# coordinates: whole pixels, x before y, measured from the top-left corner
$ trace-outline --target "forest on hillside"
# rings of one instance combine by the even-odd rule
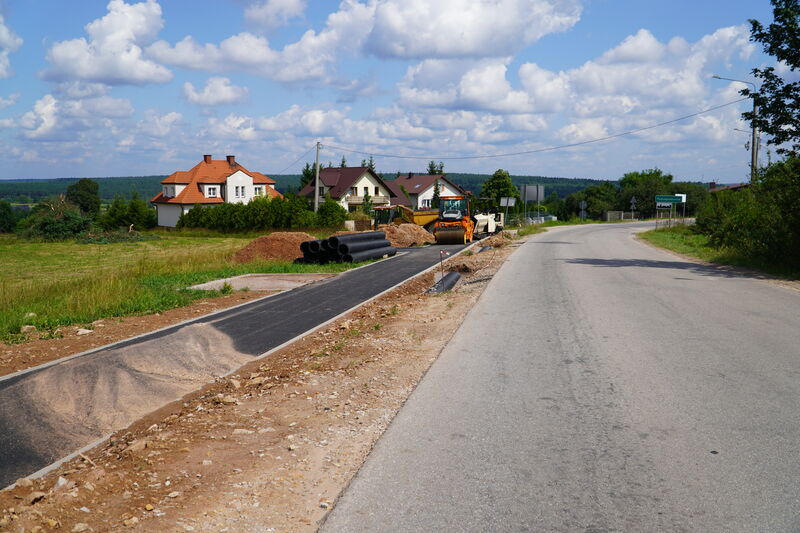
[[[0,180],[0,200],[15,204],[32,204],[37,203],[49,197],[64,194],[69,186],[77,182],[81,178],[58,178],[49,179]],[[99,194],[103,203],[110,204],[116,195],[129,200],[134,191],[142,198],[148,200],[157,194],[161,189],[160,182],[167,176],[131,176],[129,177],[114,177],[90,178],[99,184]]]
[[[15,204],[35,204],[46,198],[65,193],[68,187],[79,180],[79,178],[58,178],[49,179],[0,180],[0,201],[6,201]],[[128,200],[135,191],[141,198],[149,200],[161,190],[160,183],[166,176],[130,176],[128,177],[113,177],[91,178],[98,183],[100,196],[103,203],[110,204],[116,195]],[[599,184],[602,180],[559,178],[536,176],[523,176],[511,175],[514,185],[529,184],[545,184],[545,194],[550,195],[553,191],[561,198],[590,186]],[[465,189],[474,193],[479,193],[481,186],[490,176],[489,174],[448,173],[447,178]],[[291,175],[270,175],[276,182],[276,187],[280,192],[297,191],[300,180],[300,174]],[[387,173],[382,176],[388,180],[394,179],[395,175]]]

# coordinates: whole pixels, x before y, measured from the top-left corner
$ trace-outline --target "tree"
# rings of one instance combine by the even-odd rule
[[[348,215],[347,211],[337,202],[331,198],[329,194],[326,194],[325,199],[319,207],[317,214],[319,224],[324,227],[331,228],[338,228],[342,227]]]
[[[94,218],[99,212],[101,200],[99,194],[99,185],[93,180],[87,178],[83,178],[68,186],[66,192],[66,200],[79,207],[84,214],[90,217]]]
[[[620,210],[630,210],[630,197],[635,196],[637,200],[637,209],[643,217],[653,216],[655,212],[655,196],[661,194],[671,194],[673,175],[666,174],[661,170],[656,168],[627,173],[619,180],[620,192],[616,208]]]
[[[307,162],[302,170],[300,181],[300,190],[308,184],[314,181],[316,177],[315,169],[312,164]]]
[[[436,179],[434,183],[433,195],[431,203],[432,208],[438,209],[440,204],[440,188],[438,179]]]
[[[376,168],[373,156],[370,156],[370,157],[366,165],[368,168],[374,172],[376,172]]]
[[[0,233],[9,233],[13,231],[17,222],[17,218],[10,203],[4,201],[0,201]]]
[[[444,166],[443,162],[439,161],[438,166],[435,161],[431,160],[428,165],[427,172],[429,174],[444,174],[443,170]]]
[[[800,81],[787,82],[782,75],[776,73],[774,67],[754,68],[752,74],[763,81],[759,90],[744,89],[741,93],[754,99],[758,109],[757,113],[749,112],[742,115],[756,127],[769,135],[768,143],[779,147],[775,150],[780,154],[796,154],[800,149]],[[800,66],[800,0],[772,0],[774,21],[766,29],[759,21],[751,19],[751,40],[762,44],[764,52],[786,66],[793,74]],[[789,145],[787,149],[781,145]]]
[[[373,203],[372,198],[366,190],[363,197],[362,210],[363,212],[369,215],[373,208]]]
[[[32,214],[21,222],[20,234],[27,237],[42,238],[46,240],[62,240],[72,238],[88,230],[90,225],[90,219],[84,216],[78,207],[66,201],[64,194],[54,198],[46,199],[34,208]]]
[[[126,223],[133,226],[136,230],[148,229],[154,227],[157,223],[157,216],[155,210],[149,207],[146,201],[140,198],[137,192],[134,191],[128,204],[127,209],[127,214]]]
[[[341,160],[340,167],[341,168],[346,168],[347,166],[347,162],[345,156],[343,155]]]
[[[498,169],[490,178],[483,183],[481,191],[481,197],[494,199],[498,206],[501,197],[510,197],[519,198],[519,191],[514,185],[508,172],[502,169]]]

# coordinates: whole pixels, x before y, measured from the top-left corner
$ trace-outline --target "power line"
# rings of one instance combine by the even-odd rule
[[[507,157],[552,151],[580,146],[604,141],[638,133],[678,122],[748,100],[750,98],[743,98],[738,100],[722,104],[691,114],[660,123],[636,129],[599,138],[568,144],[530,150],[509,153],[466,156],[411,156],[360,151],[333,145],[326,143],[326,148],[340,150],[345,152],[378,157],[405,159],[430,160],[463,160],[493,158]]]
[[[284,173],[282,172],[284,172],[293,166],[302,159],[307,156],[308,153],[312,151],[315,147],[312,147],[300,156],[293,162],[285,168],[279,172],[273,174],[280,175]]]

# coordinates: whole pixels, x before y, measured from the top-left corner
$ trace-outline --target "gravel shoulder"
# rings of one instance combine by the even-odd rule
[[[433,272],[415,279],[265,359],[248,364],[233,376],[220,379],[151,414],[40,479],[22,481],[13,489],[0,492],[0,530],[29,530],[104,531],[121,528],[137,531],[313,531],[365,459],[373,445],[456,330],[494,274],[518,245],[512,244],[469,257],[459,256],[444,263],[448,268],[461,271],[464,278],[453,292],[439,295],[422,294],[433,282]],[[96,326],[93,333],[12,346],[14,364],[5,364],[10,347],[1,347],[0,370],[43,363],[50,351],[63,358],[66,344],[75,353],[136,334],[158,328],[263,295],[255,293],[236,293],[151,317],[133,317]]]

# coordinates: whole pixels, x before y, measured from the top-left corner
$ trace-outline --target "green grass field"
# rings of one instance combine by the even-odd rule
[[[246,273],[316,272],[340,272],[359,265],[343,264],[317,265],[301,265],[285,261],[266,261],[237,264],[230,261],[231,255],[258,235],[221,235],[208,232],[163,232],[160,239],[129,243],[103,244],[77,244],[73,242],[37,243],[20,240],[10,235],[0,235],[0,341],[19,342],[25,339],[20,333],[21,325],[32,324],[40,330],[52,332],[59,326],[89,323],[100,318],[151,313],[185,305],[199,298],[218,295],[219,292],[186,289],[190,285]]]
[[[800,279],[800,272],[794,272],[759,261],[741,257],[725,249],[721,249],[710,245],[706,235],[697,233],[689,226],[679,226],[670,228],[666,228],[639,233],[639,237],[656,246],[713,263],[757,269],[773,275],[789,279]]]

